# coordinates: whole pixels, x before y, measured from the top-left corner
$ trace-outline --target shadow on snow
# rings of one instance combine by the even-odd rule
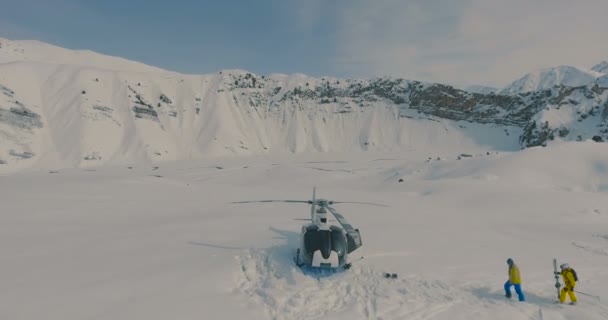
[[[503,291],[494,291],[488,287],[472,288],[471,293],[475,296],[480,299],[486,300],[509,301],[505,296]],[[525,291],[525,287],[523,289],[526,301],[526,302],[534,304],[555,304],[555,299],[547,298],[549,297],[539,296]],[[511,300],[517,301],[517,296],[514,292]]]

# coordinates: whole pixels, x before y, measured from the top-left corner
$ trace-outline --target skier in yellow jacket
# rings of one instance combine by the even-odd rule
[[[505,295],[507,298],[511,298],[511,291],[510,287],[513,286],[515,290],[518,295],[519,301],[525,301],[525,297],[521,288],[521,280],[520,273],[518,267],[514,263],[513,259],[509,258],[507,261],[509,268],[509,280],[505,283],[504,287],[505,291]]]
[[[560,294],[560,303],[564,303],[566,299],[566,295],[569,295],[572,304],[576,304],[577,300],[574,290],[576,283],[576,279],[574,275],[574,271],[570,268],[568,264],[560,265],[561,270],[561,274],[563,278],[564,284],[565,285]]]

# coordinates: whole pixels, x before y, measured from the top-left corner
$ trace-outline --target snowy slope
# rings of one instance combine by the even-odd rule
[[[390,78],[358,79],[315,78],[300,74],[259,76],[242,70],[225,70],[216,74],[186,75],[170,72],[119,58],[100,55],[89,51],[73,51],[34,41],[0,40],[0,172],[13,172],[28,168],[92,167],[109,164],[162,162],[232,155],[275,154],[308,152],[399,151],[422,149],[468,153],[498,150],[516,150],[522,147],[545,144],[550,136],[536,132],[544,123],[544,110],[558,108],[571,113],[602,107],[608,100],[604,89],[594,84],[572,91],[565,87],[527,93],[509,95],[472,93],[444,85]],[[598,136],[608,139],[608,132],[603,132],[607,117],[595,115],[579,124],[569,121],[573,134],[563,136],[564,140],[586,140]]]
[[[0,64],[5,64],[13,62],[37,62],[67,65],[77,65],[90,67],[94,67],[99,69],[123,71],[136,72],[156,72],[171,73],[171,72],[155,67],[117,57],[104,55],[88,50],[70,50],[39,41],[31,40],[14,41],[2,38],[0,38]]]
[[[298,76],[262,78],[242,71],[226,71],[221,74],[198,76],[129,73],[78,66],[24,62],[0,65],[0,84],[6,89],[0,99],[0,105],[7,116],[0,119],[0,129],[8,138],[0,142],[0,157],[14,167],[21,165],[70,166],[87,166],[111,163],[164,161],[226,155],[318,151],[404,150],[429,145],[462,148],[518,149],[517,128],[510,129],[513,135],[505,135],[505,128],[493,125],[462,125],[455,121],[440,119],[420,121],[429,117],[414,111],[401,116],[398,106],[388,101],[374,101],[372,106],[346,98],[325,103],[299,96],[299,89],[308,86],[322,87],[323,80]],[[269,89],[234,86],[235,80],[245,78],[249,86],[253,80]],[[27,125],[33,118],[37,119],[35,125]],[[30,158],[14,156],[26,153]]]
[[[561,87],[550,89],[554,92],[558,92],[557,97],[536,114],[532,118],[526,126],[520,139],[523,146],[532,146],[545,145],[550,142],[558,140],[577,141],[592,139],[599,141],[608,141],[608,87],[590,86],[577,88]],[[596,98],[590,99],[591,95]]]
[[[406,150],[428,145],[451,148],[512,150],[518,148],[517,135],[520,129],[493,125],[463,125],[455,121],[439,119],[414,111],[402,112],[403,99],[396,90],[404,90],[409,84],[400,80],[344,80],[329,78],[317,79],[298,74],[259,76],[240,70],[227,70],[216,74],[195,76],[172,73],[115,57],[109,57],[86,51],[72,51],[34,41],[16,41],[0,40],[0,136],[0,171],[12,171],[31,166],[55,167],[96,166],[103,164],[154,162],[242,154],[381,150]],[[348,96],[331,96],[340,91]],[[379,90],[380,86],[386,86],[386,92]]]
[[[602,74],[608,74],[608,61],[603,61],[595,65],[591,68],[591,70]]]
[[[549,89],[559,85],[574,87],[583,86],[591,84],[596,80],[596,78],[603,74],[599,72],[582,70],[572,66],[559,66],[557,67],[543,69],[525,75],[521,78],[508,85],[499,92],[502,94],[512,94]]]
[[[596,79],[596,83],[599,87],[608,88],[608,73],[607,75],[601,76]]]
[[[380,155],[375,152],[348,154],[312,153],[276,156],[221,158],[161,164],[159,168],[143,165],[21,173],[0,178],[0,266],[0,315],[7,319],[341,319],[431,319],[435,320],[494,319],[524,320],[533,319],[571,319],[602,320],[607,318],[608,248],[608,150],[593,142],[558,144],[511,153],[480,153],[458,159],[458,153],[447,153],[438,160],[436,152],[420,150]],[[307,217],[308,207],[286,204],[234,205],[228,202],[259,199],[307,199],[316,184],[319,195],[330,199],[378,202],[391,206],[383,208],[343,204],[335,207],[361,230],[364,245],[350,258],[366,257],[347,272],[319,277],[301,272],[291,261],[302,221],[294,220]],[[603,297],[600,301],[580,294],[578,306],[556,305],[551,259],[574,266],[579,276],[578,290]],[[521,269],[527,303],[506,300],[501,287],[507,278],[506,258],[512,257]],[[399,273],[399,279],[384,280],[382,272]]]

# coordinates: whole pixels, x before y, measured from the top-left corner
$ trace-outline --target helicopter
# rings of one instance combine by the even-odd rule
[[[387,207],[385,205],[365,202],[355,202],[335,201],[316,198],[316,188],[313,188],[312,200],[264,200],[232,202],[236,204],[247,203],[265,203],[269,202],[302,203],[311,205],[310,212],[310,223],[304,224],[301,229],[300,246],[296,251],[294,258],[295,264],[300,268],[305,267],[331,269],[348,269],[352,266],[348,261],[348,255],[363,245],[359,229],[354,227],[347,221],[345,217],[331,206],[335,204],[348,203],[371,205]],[[340,226],[328,223],[328,211],[336,220]]]

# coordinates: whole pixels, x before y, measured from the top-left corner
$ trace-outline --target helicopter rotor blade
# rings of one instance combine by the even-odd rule
[[[301,203],[310,204],[311,202],[312,201],[298,200],[253,200],[251,201],[246,201],[230,202],[233,204],[253,203],[265,203],[274,202],[293,203]]]
[[[331,207],[327,207],[327,208],[330,212],[336,219],[344,229],[346,232],[354,231],[354,229],[346,219],[343,215],[341,215],[338,211]]]
[[[359,204],[376,206],[385,207],[390,207],[387,205],[374,203],[362,202],[341,201],[340,201],[330,201],[329,204],[339,204],[344,203],[355,204]]]

